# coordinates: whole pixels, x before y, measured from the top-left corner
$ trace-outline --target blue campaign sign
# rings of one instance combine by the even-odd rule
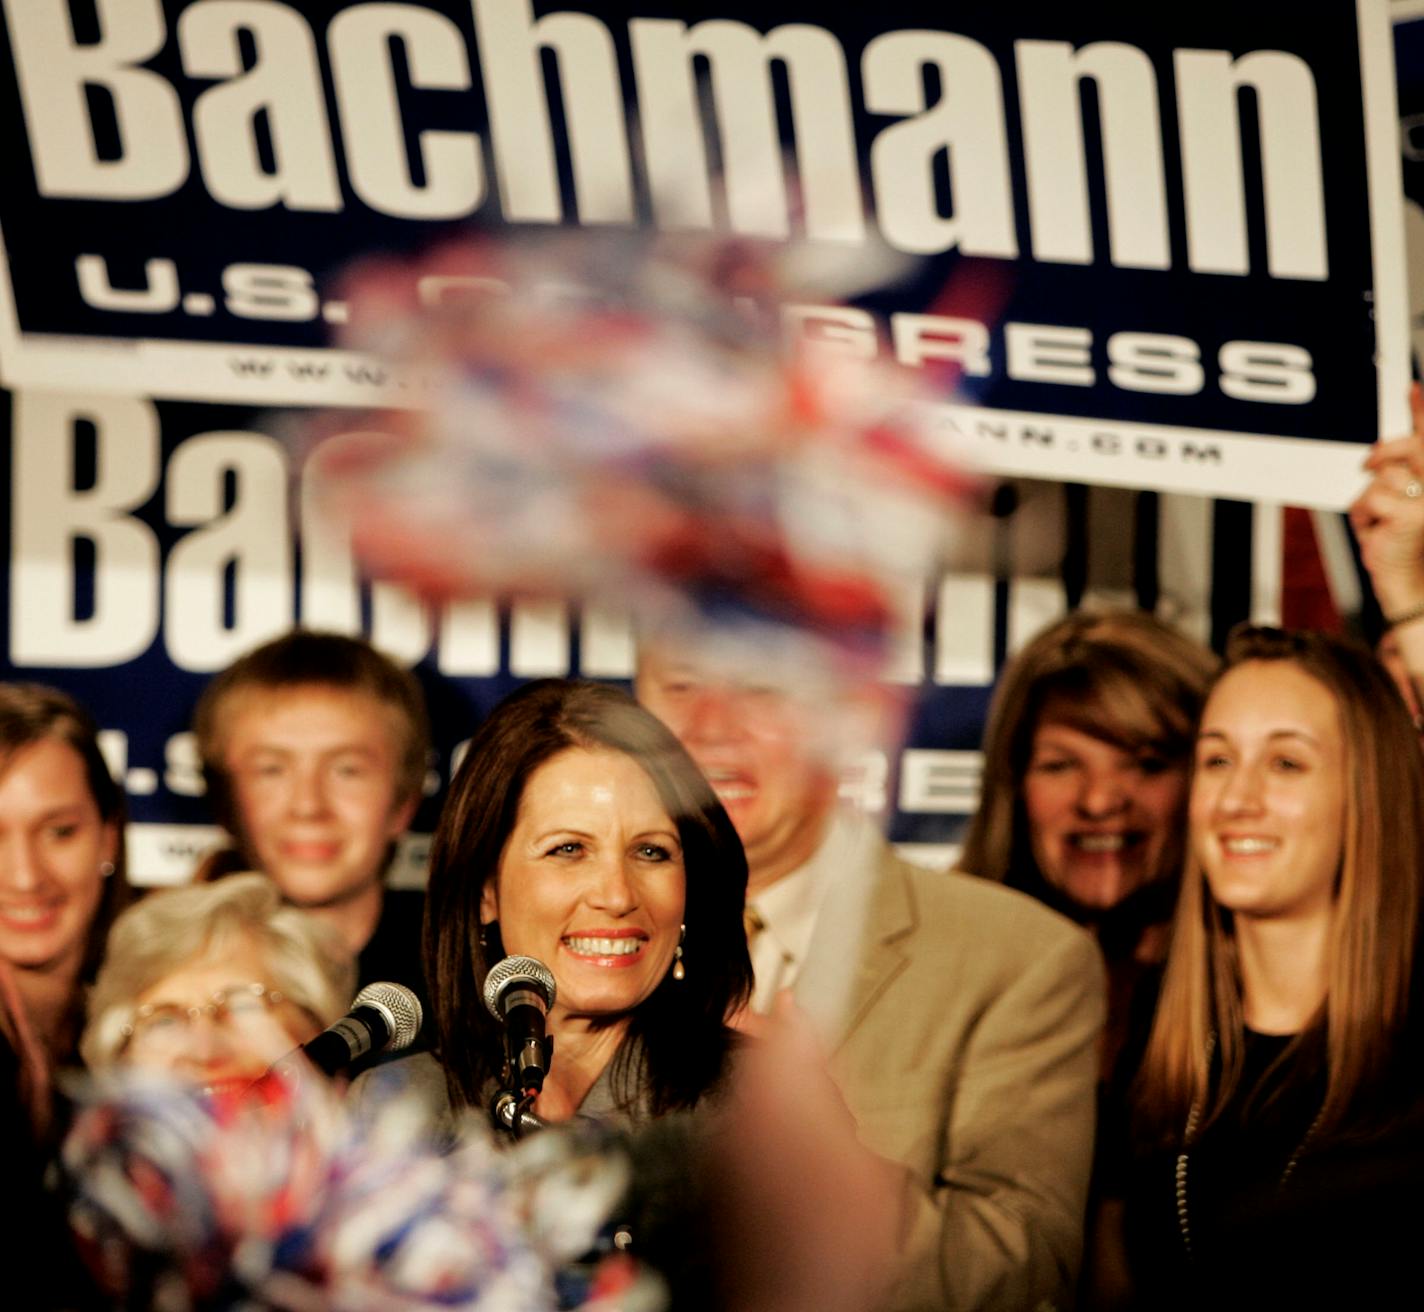
[[[430,608],[390,585],[360,582],[344,535],[318,519],[311,472],[288,435],[322,406],[336,425],[367,423],[362,407],[411,403],[390,364],[337,347],[344,271],[370,252],[421,252],[469,229],[720,232],[860,259],[909,261],[850,307],[789,306],[786,324],[925,369],[947,360],[961,377],[940,413],[997,473],[1089,483],[1112,515],[1119,486],[1337,507],[1358,487],[1361,444],[1406,427],[1407,327],[1391,10],[1382,0],[1314,4],[1308,18],[1211,1],[1158,13],[1141,6],[880,4],[852,13],[792,0],[685,4],[426,0],[411,3],[179,0],[0,0],[0,114],[15,127],[0,162],[0,377],[13,390],[6,468],[3,676],[57,683],[93,707],[131,799],[135,867],[145,879],[182,879],[213,836],[188,727],[192,704],[212,671],[294,623],[362,633],[420,672],[436,712],[435,789],[479,717],[518,680],[551,673],[627,679],[632,640],[620,616],[472,599]],[[998,662],[1063,606],[1065,590],[987,543],[979,566],[908,591],[891,679],[921,692],[922,711],[903,751],[859,762],[846,789],[886,819],[894,838],[944,852],[977,801],[979,731]],[[1420,22],[1397,27],[1407,184],[1419,169]],[[414,274],[413,295],[432,301],[452,289]],[[1188,554],[1164,532],[1163,557]],[[419,842],[404,869],[419,878]]]
[[[295,405],[401,402],[400,380],[376,362],[328,345],[344,316],[340,272],[370,250],[419,250],[464,225],[706,231],[913,257],[917,266],[837,320],[836,331],[915,367],[950,360],[964,377],[942,413],[997,472],[1338,507],[1358,484],[1359,444],[1404,425],[1407,335],[1389,7],[1384,0],[1335,0],[1300,14],[1213,2],[1160,12],[1139,6],[881,4],[853,13],[787,0],[767,5],[430,0],[414,5],[135,0],[122,10],[58,0],[5,0],[0,112],[24,129],[0,165],[0,365],[9,386],[100,389],[196,400]],[[812,305],[789,319],[802,332],[826,327]]]
[[[101,394],[19,392],[12,398],[8,465],[0,470],[0,523],[13,547],[8,570],[0,575],[0,611],[6,618],[3,677],[59,685],[90,707],[105,730],[105,749],[129,796],[131,866],[144,881],[180,881],[216,841],[190,726],[193,705],[211,673],[294,624],[365,634],[392,657],[415,668],[427,692],[435,737],[427,801],[414,828],[428,834],[462,743],[498,699],[528,677],[573,675],[627,682],[634,672],[634,639],[627,615],[576,610],[553,602],[526,602],[503,608],[475,598],[430,607],[390,584],[361,582],[345,535],[323,515],[315,467],[292,461],[280,417],[244,408]],[[930,693],[910,746],[900,758],[879,754],[849,763],[845,792],[890,823],[894,837],[942,851],[973,807],[977,780],[977,745],[996,644],[992,579],[942,580],[935,617],[929,595],[907,597],[895,680]],[[421,879],[425,840],[416,837],[403,852],[397,879]]]

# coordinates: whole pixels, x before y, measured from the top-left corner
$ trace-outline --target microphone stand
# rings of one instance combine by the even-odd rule
[[[506,1059],[502,1073],[504,1084],[493,1096],[489,1110],[496,1127],[511,1132],[517,1140],[546,1127],[546,1123],[532,1111],[533,1104],[542,1086],[544,1074],[552,1063],[553,1043],[550,1036],[538,1043],[542,1053],[542,1064],[529,1071],[527,1060],[521,1062],[521,1050],[514,1040],[506,1035]]]
[[[511,1089],[500,1089],[495,1093],[490,1106],[490,1115],[496,1126],[512,1133],[516,1139],[521,1139],[532,1132],[546,1128],[546,1124],[531,1110],[535,1095],[531,1093],[521,1094]]]

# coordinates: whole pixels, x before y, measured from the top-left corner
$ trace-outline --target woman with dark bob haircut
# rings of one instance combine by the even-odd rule
[[[694,1106],[723,1079],[734,1038],[725,1021],[745,1004],[752,975],[741,921],[748,867],[735,829],[712,790],[674,735],[623,691],[593,683],[547,680],[525,685],[498,705],[472,738],[441,815],[433,846],[424,931],[424,957],[445,1081],[452,1107],[483,1106],[499,1083],[503,1062],[503,1035],[481,999],[487,973],[506,953],[533,956],[551,967],[559,993],[548,1020],[555,1047],[549,1075],[535,1110],[544,1120],[607,1111],[635,1122]]]

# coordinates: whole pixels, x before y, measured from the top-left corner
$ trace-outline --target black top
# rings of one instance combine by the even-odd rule
[[[65,1200],[59,1188],[54,1167],[70,1117],[69,1103],[60,1095],[55,1095],[51,1130],[43,1138],[33,1131],[29,1109],[20,1093],[20,1059],[11,1044],[0,1033],[0,1269],[6,1273],[0,1288],[0,1304],[29,1312],[83,1312],[112,1306],[92,1283],[75,1247],[68,1225]]]
[[[1162,969],[1159,960],[1139,958],[1146,936],[1171,924],[1177,891],[1177,880],[1156,880],[1132,892],[1117,905],[1099,910],[1089,909],[1067,897],[1034,868],[1010,871],[1004,880],[1005,886],[1023,892],[1091,931],[1099,947],[1107,973],[1107,1014],[1100,1046],[1100,1096],[1111,1086],[1121,1063],[1141,1056],[1131,1052],[1144,1005],[1149,1026]]]
[[[1140,1307],[1145,1308],[1307,1306],[1390,1306],[1394,1289],[1409,1287],[1417,1278],[1413,1247],[1424,1232],[1424,1132],[1416,1083],[1400,1075],[1387,1095],[1398,1113],[1385,1129],[1369,1137],[1340,1136],[1324,1144],[1312,1128],[1323,1101],[1324,1077],[1286,1082],[1277,1062],[1291,1039],[1246,1032],[1242,1080],[1229,1105],[1184,1155],[1165,1149],[1142,1157],[1129,1169],[1126,1194],[1126,1240]]]
[[[385,889],[382,912],[372,936],[357,957],[357,991],[374,982],[394,982],[411,988],[420,999],[424,1019],[420,1033],[406,1053],[430,1049],[433,1043],[434,1027],[432,1010],[423,972],[421,945],[425,895],[422,889]],[[379,1063],[382,1058],[362,1060],[351,1069],[352,1076]]]
[[[420,996],[423,1007],[427,1002],[421,952],[422,927],[425,895],[421,889],[387,889],[384,893],[381,915],[371,937],[357,956],[357,991],[372,982],[389,981],[406,985]]]

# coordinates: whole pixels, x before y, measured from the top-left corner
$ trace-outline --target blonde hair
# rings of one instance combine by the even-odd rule
[[[1223,673],[1247,663],[1289,663],[1324,686],[1338,708],[1343,744],[1346,791],[1341,860],[1327,950],[1327,991],[1319,1014],[1281,1058],[1287,1077],[1305,1078],[1319,1067],[1296,1059],[1315,1050],[1324,1056],[1326,1087],[1316,1141],[1344,1128],[1347,1117],[1366,1125],[1408,1018],[1424,850],[1424,765],[1410,718],[1389,675],[1366,649],[1328,635],[1242,626],[1229,639]],[[1232,915],[1215,902],[1197,860],[1186,862],[1162,993],[1136,1090],[1137,1125],[1147,1140],[1181,1143],[1192,1106],[1199,1106],[1198,1133],[1227,1106],[1240,1079],[1243,1047],[1243,1006]]]
[[[1152,751],[1169,763],[1189,760],[1196,722],[1217,660],[1210,651],[1144,611],[1120,610],[1076,611],[1039,632],[1004,670],[995,692],[983,741],[984,763],[980,805],[967,830],[959,864],[972,874],[1019,883],[1037,874],[1023,799],[1023,782],[1031,755],[1034,735],[1047,710],[1057,721],[1130,752]],[[1178,858],[1165,868],[1177,869]]]
[[[344,1013],[355,982],[355,964],[333,929],[302,910],[284,904],[275,885],[263,875],[248,872],[215,883],[156,891],[117,919],[110,934],[108,950],[90,998],[89,1020],[80,1041],[80,1054],[92,1069],[115,1061],[124,1043],[123,1029],[133,1018],[137,998],[184,965],[238,939],[257,945],[268,965],[270,985],[324,1026]]]

